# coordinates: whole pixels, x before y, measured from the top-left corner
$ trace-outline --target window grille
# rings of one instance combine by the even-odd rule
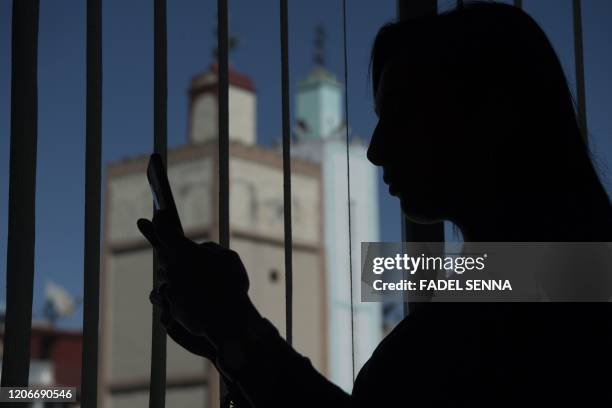
[[[7,297],[1,386],[28,386],[34,267],[37,119],[37,69],[39,0],[14,0],[12,14],[11,123],[8,211],[7,268],[6,289]],[[102,86],[102,0],[87,0],[87,37],[86,132],[84,258],[84,294],[82,374],[81,402],[83,407],[96,407],[97,400],[100,252]],[[230,247],[229,210],[228,6],[228,0],[217,0],[217,10],[219,79],[218,86],[219,138],[218,142],[219,184],[219,243]],[[286,339],[292,343],[292,249],[289,98],[288,0],[280,0],[280,41],[281,45],[283,190],[286,290]],[[166,0],[154,0],[154,133],[153,150],[161,155],[165,163],[167,152],[167,67]],[[150,407],[164,407],[166,376],[166,334],[160,322],[160,311],[154,308],[153,315],[150,391]],[[581,0],[573,0],[573,20],[578,117],[585,140],[587,136],[581,13]],[[443,224],[425,226],[412,223],[402,217],[402,237],[404,241],[443,242],[444,238]],[[396,0],[398,19],[437,13],[437,0]],[[343,10],[345,82],[347,78],[346,37],[346,0],[343,0]],[[221,402],[228,405],[231,399],[221,391]],[[515,0],[514,5],[523,7],[523,0]],[[344,110],[348,116],[348,96]],[[154,259],[154,276],[158,260]]]

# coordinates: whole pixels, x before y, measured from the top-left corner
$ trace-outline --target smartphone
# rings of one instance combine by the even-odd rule
[[[150,156],[150,158],[147,169],[147,176],[153,197],[155,211],[163,211],[170,217],[171,221],[182,234],[184,233],[168,179],[166,170],[160,155],[155,153]]]

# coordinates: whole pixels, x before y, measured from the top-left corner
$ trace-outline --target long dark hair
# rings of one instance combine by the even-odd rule
[[[589,224],[588,230],[578,231],[574,228],[561,236],[575,240],[610,241],[612,232],[612,211],[609,198],[598,176],[590,157],[585,135],[581,134],[572,96],[558,58],[545,33],[533,19],[519,8],[497,3],[472,2],[454,10],[430,17],[423,17],[386,25],[379,30],[372,49],[370,66],[373,89],[376,93],[384,67],[392,61],[404,64],[407,78],[441,81],[460,101],[456,118],[469,128],[469,143],[495,158],[489,162],[491,177],[491,193],[514,203],[527,200],[530,206],[542,206],[543,211],[552,210],[557,216],[571,219],[557,219],[558,225]]]

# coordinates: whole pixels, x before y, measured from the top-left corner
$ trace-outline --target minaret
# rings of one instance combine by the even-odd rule
[[[324,51],[325,39],[325,33],[322,26],[317,26],[314,44],[315,48],[314,61],[315,67],[308,76],[297,84],[296,115],[297,119],[296,136],[300,139],[305,140],[315,138],[325,139],[336,136],[341,132],[343,120],[342,97],[342,85],[325,67]]]
[[[205,73],[195,76],[192,80],[189,89],[189,143],[200,143],[218,139],[218,102],[217,98],[218,82],[218,65],[215,61]],[[229,124],[229,139],[249,145],[256,144],[256,93],[251,79],[247,76],[240,73],[230,66],[229,71],[229,112],[232,119]],[[234,49],[238,43],[236,37],[231,36],[229,40],[230,49]],[[216,62],[216,49],[213,49],[213,56]]]
[[[323,174],[323,208],[326,276],[327,282],[327,312],[329,317],[327,331],[329,379],[349,393],[353,385],[351,324],[354,320],[355,372],[359,371],[382,337],[382,303],[360,302],[360,243],[379,241],[378,183],[377,170],[367,159],[365,146],[356,140],[348,146],[351,176],[351,195],[349,200],[347,185],[347,156],[346,129],[343,114],[343,85],[324,67],[324,32],[321,26],[316,28],[314,69],[297,87],[296,116],[297,122],[294,128],[297,140],[292,144],[292,155],[321,163]],[[347,208],[350,202],[351,212],[351,229],[353,297],[353,313],[351,314],[351,302],[349,278],[349,224]]]

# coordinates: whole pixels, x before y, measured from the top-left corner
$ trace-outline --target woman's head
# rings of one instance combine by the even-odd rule
[[[538,212],[538,205],[548,205],[570,189],[598,188],[603,192],[588,156],[588,150],[580,134],[569,89],[557,56],[543,31],[525,12],[507,5],[490,3],[474,3],[440,15],[409,20],[384,26],[378,33],[372,51],[371,70],[376,109],[380,118],[367,155],[374,164],[382,166],[392,194],[399,195],[405,215],[417,221],[458,220],[471,211],[480,213],[505,206]],[[584,186],[584,178],[589,178],[591,185]]]

